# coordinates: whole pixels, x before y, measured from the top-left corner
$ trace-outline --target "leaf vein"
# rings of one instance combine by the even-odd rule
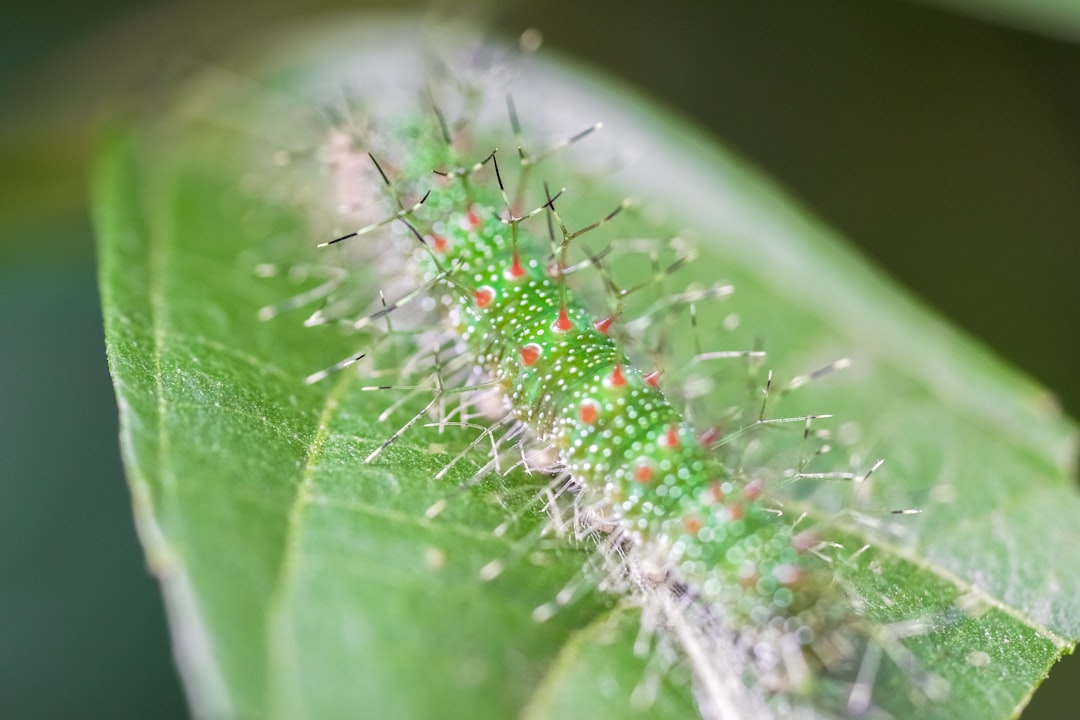
[[[355,375],[351,373],[343,373],[324,401],[315,433],[307,449],[304,467],[288,512],[281,561],[268,600],[266,614],[266,649],[267,665],[264,681],[268,695],[266,708],[270,717],[295,717],[296,708],[290,707],[287,712],[281,703],[285,699],[282,694],[291,688],[290,678],[296,679],[297,673],[274,672],[281,667],[281,663],[294,655],[288,630],[284,622],[287,591],[298,561],[299,539],[304,508],[309,504],[319,456],[330,434],[330,422]]]

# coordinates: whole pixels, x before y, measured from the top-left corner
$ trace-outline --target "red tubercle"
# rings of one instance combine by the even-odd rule
[[[483,286],[474,292],[474,298],[477,306],[482,309],[487,307],[495,299],[495,289],[489,286]]]
[[[519,279],[525,276],[526,272],[521,263],[520,254],[516,248],[513,253],[512,262],[507,274],[510,279]]]
[[[530,367],[535,364],[540,357],[543,349],[537,344],[533,343],[529,343],[522,348],[520,352],[523,365],[527,367]]]
[[[807,530],[794,535],[791,540],[791,544],[798,552],[803,553],[808,552],[819,544],[819,539],[813,531]]]
[[[701,446],[708,448],[712,446],[721,436],[720,428],[712,427],[699,434],[698,441]]]
[[[788,564],[777,565],[773,570],[773,577],[782,585],[790,585],[797,584],[802,578],[803,572],[796,566]]]
[[[593,399],[585,399],[580,406],[580,419],[586,424],[593,424],[597,421],[599,412],[599,406]]]
[[[655,370],[643,375],[643,380],[649,385],[653,387],[659,387],[659,384],[663,371],[659,370]]]
[[[615,315],[608,315],[608,316],[594,321],[593,324],[595,329],[602,334],[608,334],[615,320]]]
[[[646,460],[638,463],[634,470],[634,480],[639,483],[644,484],[650,483],[654,477],[654,470],[651,463]]]
[[[724,496],[722,484],[718,479],[709,484],[709,493],[711,498],[714,503],[722,503],[724,500]]]
[[[465,217],[465,221],[469,229],[474,229],[478,228],[481,222],[481,217],[476,211],[474,206],[470,206]]]
[[[626,385],[627,381],[623,372],[621,365],[616,364],[606,382],[608,387],[621,387]]]
[[[431,236],[433,249],[437,252],[442,253],[446,252],[449,246],[449,241],[443,235],[435,234]]]
[[[743,489],[743,495],[749,502],[753,502],[760,498],[764,488],[764,481],[759,478],[755,478],[748,483]]]
[[[673,423],[664,434],[662,438],[662,444],[669,449],[677,448],[680,444],[679,433],[679,428],[677,424]]]
[[[744,517],[745,511],[744,506],[740,503],[736,502],[729,505],[728,507],[730,520],[735,521],[740,520]]]
[[[699,517],[693,515],[685,517],[683,522],[685,530],[691,535],[695,537],[699,533],[703,526],[703,524]]]
[[[567,332],[573,328],[573,324],[569,317],[567,309],[564,304],[560,309],[558,317],[552,325],[553,330],[557,332]]]

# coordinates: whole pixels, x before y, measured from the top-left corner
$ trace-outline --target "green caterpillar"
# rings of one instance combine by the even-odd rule
[[[550,192],[537,210],[523,215],[505,191],[494,151],[482,162],[466,168],[444,121],[436,112],[430,120],[411,120],[376,144],[398,154],[391,182],[373,154],[371,159],[402,210],[389,218],[324,244],[329,246],[400,220],[417,240],[420,281],[431,297],[442,297],[448,327],[472,363],[502,395],[509,418],[527,430],[528,442],[556,449],[561,473],[557,482],[573,484],[576,506],[590,516],[591,526],[601,528],[637,583],[663,589],[698,614],[695,622],[729,636],[724,641],[741,648],[737,661],[758,671],[746,680],[758,700],[784,704],[813,695],[821,705],[820,675],[851,676],[844,712],[859,714],[871,707],[867,689],[852,679],[867,638],[821,556],[813,552],[818,541],[811,532],[797,532],[791,520],[766,500],[764,480],[734,475],[716,452],[717,432],[698,433],[662,392],[659,373],[638,370],[611,335],[621,312],[593,315],[568,286],[567,249],[577,236],[613,219],[624,206],[585,229],[572,233],[563,225]],[[560,237],[538,239],[530,227],[543,212],[558,222]],[[367,319],[387,315],[397,303]]]
[[[573,62],[524,57],[465,28],[365,15],[258,42],[233,59],[243,72],[194,69],[110,134],[96,176],[106,330],[135,515],[151,571],[160,578],[192,711],[201,717],[633,717],[667,718],[1014,717],[1077,634],[1077,575],[1062,547],[1076,546],[1076,497],[1069,484],[1076,426],[1048,406],[1046,392],[1018,378],[907,298],[756,172],[664,110]],[[571,150],[524,155],[516,171],[503,94],[514,91],[536,137],[565,138],[599,118],[611,127]],[[299,378],[351,350],[368,352],[360,365],[319,387],[300,387]],[[851,353],[856,371],[792,394],[805,369]],[[777,381],[754,359],[714,364],[711,349],[766,347]],[[925,508],[922,518],[887,523],[879,514],[900,502]],[[310,246],[358,226],[366,236],[308,256]],[[256,322],[316,304],[306,333],[294,322]],[[724,287],[738,287],[738,315],[715,303]],[[884,455],[889,475],[861,483]],[[635,207],[605,218],[627,192]],[[340,108],[329,127],[316,108]]]

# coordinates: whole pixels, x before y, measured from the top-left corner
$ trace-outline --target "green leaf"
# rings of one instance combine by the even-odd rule
[[[398,396],[363,391],[357,373],[343,372],[310,387],[301,378],[362,348],[371,338],[303,327],[298,316],[259,322],[256,311],[297,291],[287,280],[256,279],[252,269],[265,260],[300,262],[320,236],[303,205],[325,191],[314,164],[274,170],[275,151],[311,148],[319,141],[304,113],[334,103],[346,86],[383,113],[416,87],[431,43],[406,22],[365,17],[275,38],[246,57],[239,74],[205,67],[147,113],[114,132],[97,167],[95,202],[107,343],[122,422],[121,440],[139,528],[150,566],[162,582],[179,664],[194,711],[201,717],[587,718],[630,716],[632,691],[651,671],[632,649],[639,622],[633,603],[591,592],[541,624],[530,613],[578,576],[590,548],[538,534],[546,522],[530,499],[544,481],[521,473],[489,478],[465,494],[451,493],[485,458],[470,456],[440,481],[433,477],[476,433],[414,426],[372,463],[363,462],[411,414],[408,407],[381,422],[379,416]],[[746,348],[763,332],[777,376],[790,378],[840,356],[854,357],[854,370],[792,396],[785,413],[828,412],[859,432],[858,452],[888,459],[875,478],[894,496],[917,499],[924,513],[902,520],[903,534],[895,537],[854,520],[838,523],[845,548],[871,547],[841,573],[869,599],[865,614],[879,624],[918,620],[932,628],[906,641],[925,666],[948,680],[951,692],[921,710],[922,716],[988,718],[1014,716],[1056,660],[1080,638],[1080,571],[1061,548],[1078,547],[1080,500],[1069,484],[1077,435],[1044,393],[912,301],[758,174],[686,125],[609,79],[544,55],[524,61],[513,88],[527,125],[540,113],[561,133],[605,121],[600,150],[576,149],[562,160],[570,169],[633,147],[641,162],[581,189],[571,212],[587,223],[629,193],[645,205],[638,217],[663,216],[643,237],[678,231],[696,239],[701,253],[683,279],[734,282],[741,327],[703,340]],[[692,692],[675,672],[664,677],[651,716],[692,717]],[[879,702],[897,715],[910,712],[907,675],[895,669],[878,678]],[[827,516],[832,494],[813,487],[790,501]],[[497,559],[507,568],[496,580],[481,580],[479,569]],[[446,513],[429,522],[424,509],[450,495]],[[513,511],[522,515],[504,538],[492,532]],[[445,49],[457,42],[451,33],[433,44]]]

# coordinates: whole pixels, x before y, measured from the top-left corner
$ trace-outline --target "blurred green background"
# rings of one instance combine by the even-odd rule
[[[996,24],[917,3],[789,0],[720,1],[688,7],[638,0],[607,4],[548,0],[511,3],[475,12],[479,21],[513,35],[532,25],[543,30],[547,45],[590,61],[681,110],[768,172],[924,300],[1053,390],[1069,414],[1080,415],[1080,291],[1080,38],[1080,3],[1032,3],[1031,8],[1058,6],[1062,16],[1010,15],[1010,1],[941,3],[982,8],[1008,22]],[[126,98],[153,91],[177,60],[207,62],[261,29],[300,20],[309,13],[353,4],[283,0],[222,4],[54,0],[0,11],[0,388],[0,446],[5,492],[0,504],[0,716],[12,718],[181,718],[188,714],[171,661],[161,599],[144,567],[132,524],[117,446],[116,411],[106,368],[94,271],[92,234],[86,216],[86,176],[94,135]],[[1073,717],[1080,695],[1080,662],[1067,660],[1038,694],[1024,718]]]

